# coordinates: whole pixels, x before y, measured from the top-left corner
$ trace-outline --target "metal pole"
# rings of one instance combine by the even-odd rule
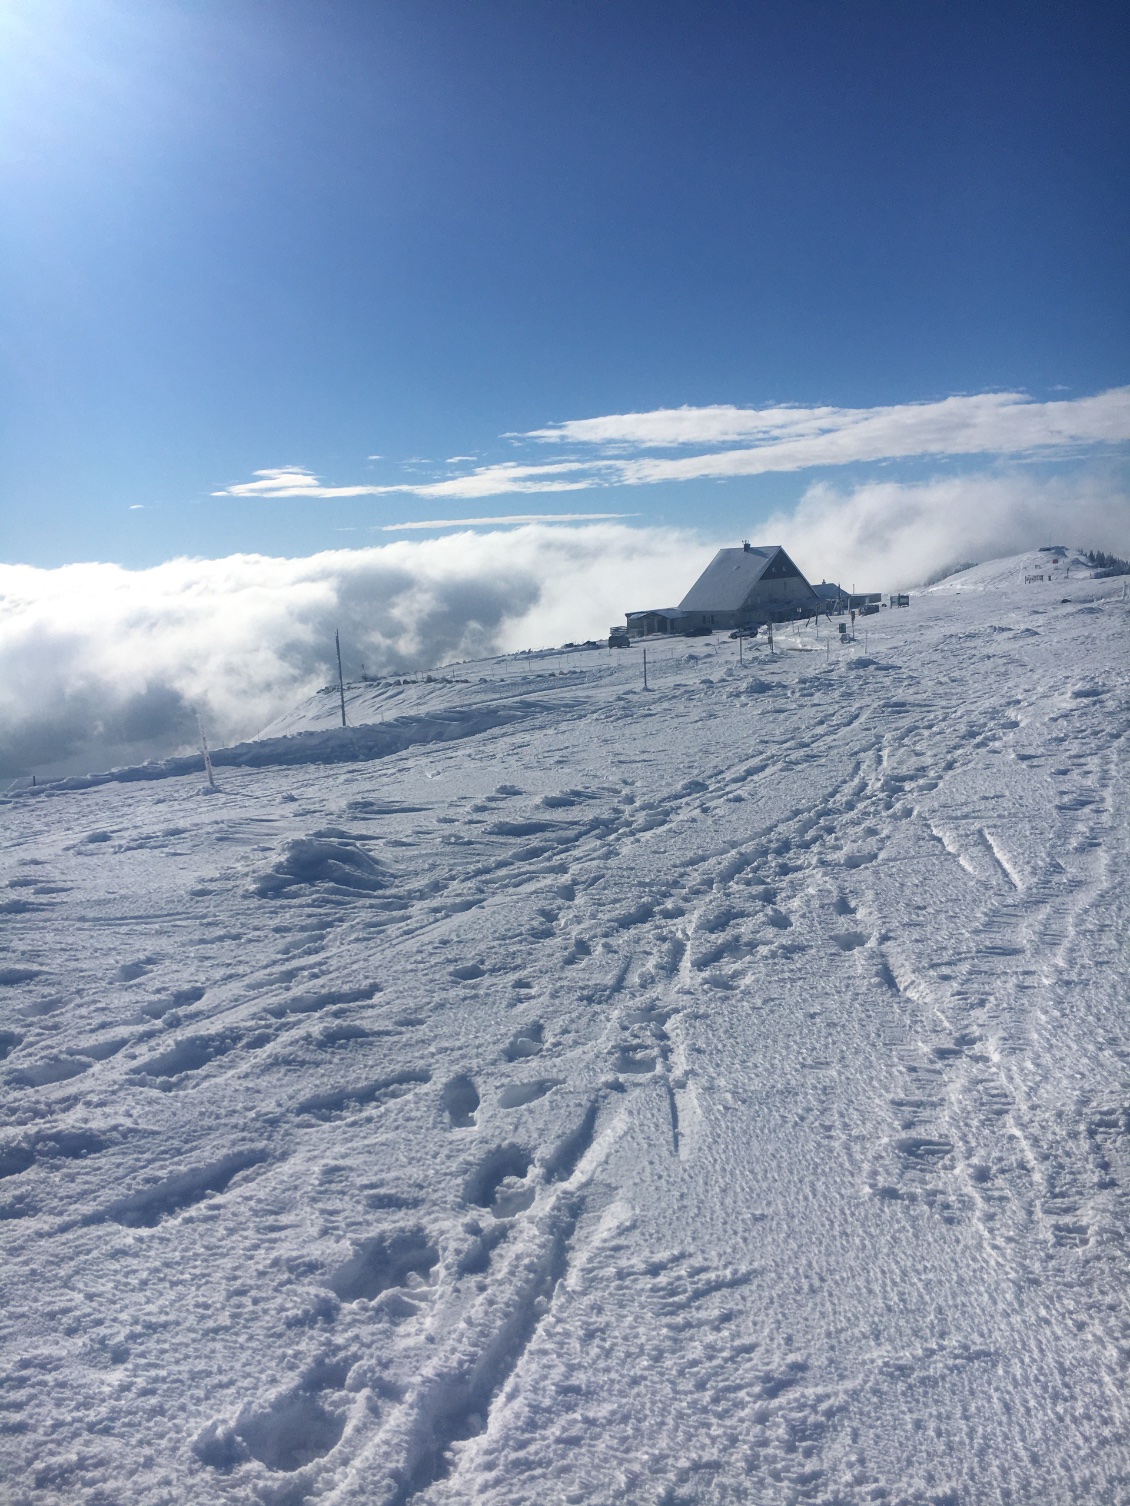
[[[738,639],[739,647],[739,660],[740,666],[744,666],[743,642],[743,638],[740,634]]]
[[[335,644],[339,674],[339,693],[340,699],[341,721],[343,728],[347,726],[342,667],[339,630],[335,630]]]
[[[198,713],[197,718],[201,741],[204,766],[210,788],[214,790],[217,788],[214,776],[213,768],[202,721]]]
[[[646,691],[648,689],[647,672],[647,652],[646,647],[643,650],[643,687]]]

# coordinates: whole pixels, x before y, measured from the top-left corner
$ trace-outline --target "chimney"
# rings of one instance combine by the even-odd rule
[[[744,552],[750,552],[751,546],[748,540],[743,540],[743,548]]]

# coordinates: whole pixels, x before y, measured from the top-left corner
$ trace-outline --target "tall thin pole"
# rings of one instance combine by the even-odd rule
[[[739,645],[739,665],[744,667],[743,642],[743,636],[739,633],[738,641]]]
[[[647,672],[647,653],[646,646],[643,650],[643,687],[646,691],[648,689]]]
[[[343,728],[347,726],[342,667],[339,630],[335,630],[335,644],[339,676],[339,693],[340,699],[341,721]]]
[[[213,790],[217,789],[211,758],[202,721],[198,713],[197,718],[201,741],[204,766],[210,788]]]

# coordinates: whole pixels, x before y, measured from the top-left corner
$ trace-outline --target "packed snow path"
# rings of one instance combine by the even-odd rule
[[[22,794],[4,804],[3,1097],[0,1471],[12,1502],[433,1505],[461,1503],[1070,1503],[1115,1506],[1130,1499],[1126,1237],[1130,1166],[1127,751],[1130,620],[1120,580],[1022,587],[1015,567],[980,593],[953,583],[868,623],[868,641],[801,652],[686,644],[656,649],[652,691],[639,688],[639,650],[575,660],[555,681],[511,661],[447,686],[398,687],[390,715],[522,701],[516,713],[365,761],[220,768],[214,797],[197,774]]]

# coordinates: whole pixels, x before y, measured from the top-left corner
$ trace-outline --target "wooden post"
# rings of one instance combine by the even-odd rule
[[[646,691],[648,688],[647,673],[647,651],[645,646],[643,649],[643,687]]]
[[[744,666],[743,637],[739,631],[739,636],[738,640],[739,646],[739,660],[740,666]]]
[[[347,726],[342,667],[339,630],[335,630],[335,644],[339,674],[339,689],[341,718],[342,728]]]

